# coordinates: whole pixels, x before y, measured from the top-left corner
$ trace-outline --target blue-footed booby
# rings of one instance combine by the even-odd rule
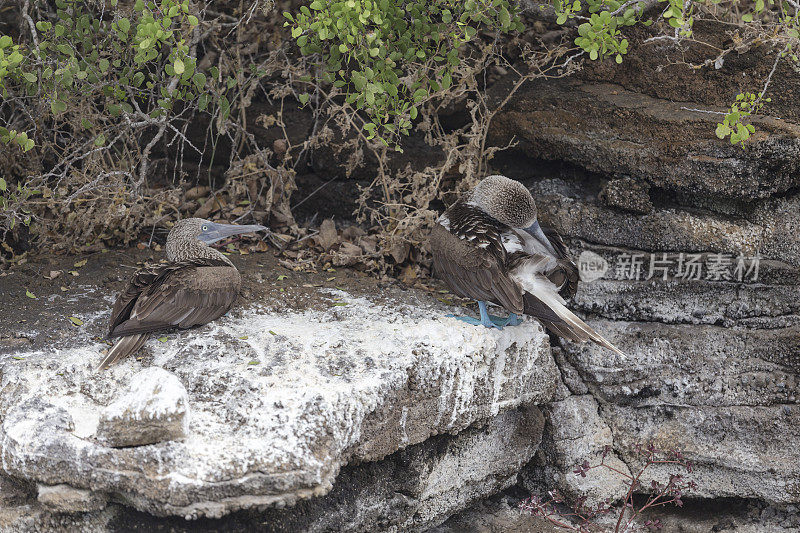
[[[624,354],[568,309],[564,299],[574,296],[578,285],[578,268],[568,257],[566,247],[555,231],[543,230],[538,221],[536,204],[529,190],[517,181],[498,175],[487,177],[453,204],[440,216],[431,233],[430,244],[436,272],[458,296],[478,300],[481,320],[470,317],[455,317],[469,323],[497,329],[521,323],[517,315],[524,314],[537,318],[553,333],[578,342],[592,341],[619,354]],[[485,302],[492,302],[505,308],[510,314],[508,318],[502,319],[488,314]]]
[[[105,368],[122,358],[139,350],[150,333],[176,328],[189,328],[210,322],[225,314],[232,306],[241,285],[241,277],[237,269],[225,255],[209,245],[232,235],[268,230],[262,225],[233,225],[217,223],[198,218],[190,218],[176,222],[168,236],[166,247],[167,263],[146,266],[134,273],[128,285],[115,302],[111,316],[108,338],[118,339],[100,364],[99,369]]]

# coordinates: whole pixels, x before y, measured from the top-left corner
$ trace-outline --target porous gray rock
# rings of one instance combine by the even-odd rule
[[[37,500],[49,510],[55,512],[71,513],[97,511],[103,509],[106,505],[107,501],[105,495],[85,489],[79,489],[63,484],[57,485],[39,485]]]
[[[186,517],[219,517],[238,510],[288,506],[329,493],[341,468],[349,463],[374,461],[443,433],[455,434],[521,406],[547,403],[554,395],[557,373],[542,326],[533,321],[499,332],[470,326],[444,316],[446,307],[413,293],[393,302],[356,297],[339,290],[320,290],[315,299],[318,306],[301,311],[254,306],[199,329],[173,334],[164,342],[151,341],[147,365],[164,368],[137,375],[144,365],[132,357],[99,374],[93,372],[102,344],[80,335],[60,346],[17,354],[20,359],[3,358],[0,376],[0,453],[4,473],[23,480],[108,494],[110,499],[152,514]],[[526,461],[538,436],[528,435],[523,446],[500,450],[498,432],[520,430],[520,424],[508,422],[452,452],[457,459],[438,459],[429,482],[405,478],[408,483],[422,483],[415,498],[420,522],[442,520],[452,508],[512,482],[514,474],[508,466]],[[168,406],[181,405],[178,380],[186,390],[190,415],[184,438],[132,446],[132,435],[125,436],[126,448],[107,447],[109,436],[121,434],[106,420],[131,420],[134,433],[143,413],[155,413],[154,388],[171,381]],[[437,490],[443,501],[458,502],[436,507],[438,500],[424,495]],[[467,453],[470,448],[481,452],[482,461]],[[448,477],[463,464],[459,480]],[[115,397],[133,381],[131,392]]]
[[[173,374],[157,367],[150,367],[132,376],[128,389],[109,405],[101,411],[97,429],[97,440],[112,447],[137,446],[185,438],[188,426],[188,394],[180,380]]]
[[[482,424],[478,424],[454,436],[442,435],[396,453],[384,460],[346,468],[341,472],[331,493],[321,498],[299,502],[296,506],[282,510],[270,510],[261,517],[276,532],[355,532],[378,531],[392,532],[423,531],[442,522],[451,514],[467,507],[470,503],[503,490],[516,483],[519,470],[532,457],[540,442],[544,423],[543,415],[536,407],[528,406],[507,411]]]
[[[627,494],[626,478],[622,474],[630,475],[629,467],[614,453],[614,436],[611,429],[599,414],[597,402],[591,394],[577,396],[572,395],[562,400],[552,402],[546,409],[547,432],[536,458],[522,473],[523,485],[532,492],[539,492],[544,486],[556,486],[571,502],[585,496],[588,507],[595,508],[597,504],[608,500],[617,502]],[[574,466],[587,461],[591,465],[604,464],[618,472],[602,467],[594,468],[586,472],[584,477],[573,472]]]

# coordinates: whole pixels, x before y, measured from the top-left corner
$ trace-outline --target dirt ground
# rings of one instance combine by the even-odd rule
[[[0,354],[41,349],[64,342],[79,333],[99,340],[104,337],[114,300],[127,283],[134,271],[146,262],[156,262],[165,258],[164,251],[130,248],[80,256],[42,256],[0,273]],[[321,289],[343,289],[355,296],[368,296],[372,299],[389,299],[399,291],[408,291],[408,287],[396,280],[382,281],[362,272],[349,268],[338,268],[311,272],[294,270],[289,262],[280,259],[274,249],[263,253],[240,254],[234,251],[229,257],[242,274],[243,282],[239,296],[230,313],[237,314],[245,305],[264,304],[275,309],[300,310],[336,306],[335,297]],[[433,280],[425,280],[426,285],[417,282],[416,287],[428,290],[431,303],[443,306],[455,303],[442,284]]]

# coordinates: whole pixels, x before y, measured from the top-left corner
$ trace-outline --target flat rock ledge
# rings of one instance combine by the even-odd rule
[[[145,364],[132,358],[102,372],[93,371],[105,346],[87,336],[62,346],[0,357],[0,476],[40,485],[39,497],[64,512],[74,500],[76,512],[97,509],[109,500],[157,516],[174,515],[185,518],[220,517],[237,510],[281,508],[330,493],[341,468],[349,464],[368,464],[442,434],[456,435],[473,425],[453,454],[437,454],[443,459],[421,465],[413,494],[424,517],[408,511],[406,524],[438,523],[454,511],[513,482],[514,476],[503,453],[488,453],[503,444],[502,427],[537,428],[516,431],[525,437],[515,449],[514,472],[533,455],[541,435],[541,415],[530,407],[551,401],[559,377],[546,334],[534,320],[500,332],[459,323],[409,290],[407,301],[391,300],[388,304],[338,291],[322,289],[337,303],[324,309],[281,311],[258,305],[204,327],[150,340]],[[429,487],[462,494],[437,508]],[[464,476],[452,479],[448,460],[464,467]],[[478,460],[482,470],[468,465],[489,454],[491,461]],[[473,457],[468,451],[474,447],[485,451]],[[518,413],[535,412],[534,420]]]

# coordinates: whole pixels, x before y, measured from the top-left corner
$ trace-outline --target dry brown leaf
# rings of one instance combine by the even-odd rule
[[[366,232],[359,227],[354,225],[350,226],[343,230],[341,235],[343,239],[353,242],[357,242],[357,238],[366,235]]]
[[[417,279],[417,274],[414,268],[410,265],[406,265],[402,270],[400,274],[399,279],[401,282],[407,285],[413,285]]]
[[[394,259],[398,264],[402,263],[408,256],[410,249],[409,243],[405,242],[397,242],[390,248],[390,253]]]
[[[210,188],[207,186],[196,186],[187,190],[184,196],[184,198],[187,202],[193,200],[204,197],[210,192]]]
[[[338,242],[339,238],[333,219],[326,219],[321,224],[319,233],[317,236],[317,242],[325,251],[329,250],[332,246]]]

